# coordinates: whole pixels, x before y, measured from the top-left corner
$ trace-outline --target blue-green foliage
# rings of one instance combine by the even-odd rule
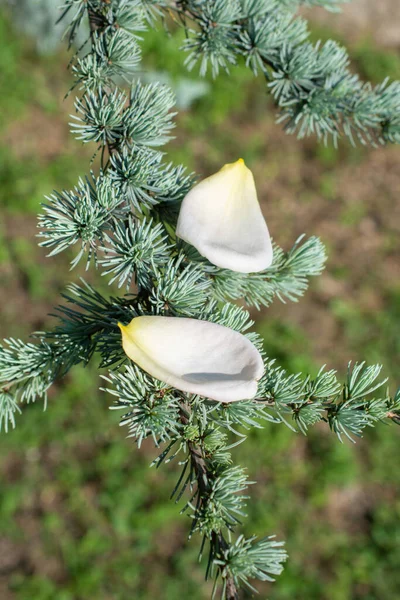
[[[189,0],[178,4],[177,11],[185,22],[188,36],[183,48],[189,52],[187,63],[189,68],[193,68],[196,63],[200,63],[200,73],[205,74],[209,64],[214,75],[218,74],[220,68],[227,68],[243,58],[256,75],[260,70],[266,78],[267,85],[280,109],[279,122],[284,122],[287,131],[302,137],[314,134],[324,140],[331,138],[336,142],[342,136],[348,136],[353,143],[356,139],[364,144],[399,143],[400,139],[400,81],[390,82],[386,80],[376,86],[361,81],[359,77],[350,71],[347,51],[331,40],[324,44],[312,44],[307,41],[309,34],[304,20],[294,16],[295,11],[300,4],[319,5],[329,9],[338,8],[338,2],[326,0],[307,2],[272,0],[243,0],[231,3]],[[194,21],[198,28],[191,27]]]
[[[240,584],[252,588],[249,579],[269,580],[281,572],[286,555],[280,542],[234,536],[245,515],[248,480],[243,468],[232,464],[228,432],[244,442],[244,431],[259,428],[267,421],[306,433],[310,427],[322,420],[342,439],[361,435],[365,428],[383,420],[400,421],[400,398],[382,389],[379,366],[353,365],[345,385],[339,382],[334,371],[321,369],[315,378],[288,372],[265,356],[265,370],[255,400],[222,405],[205,398],[181,393],[129,364],[121,346],[118,322],[128,323],[134,316],[150,314],[195,317],[219,323],[246,334],[261,351],[263,339],[248,330],[252,324],[247,310],[230,302],[242,299],[247,306],[267,306],[275,299],[297,301],[307,289],[309,278],[321,273],[326,259],[325,247],[317,237],[299,238],[287,253],[276,245],[273,265],[261,273],[246,275],[215,267],[188,245],[175,239],[176,212],[195,179],[183,166],[166,163],[159,148],[169,141],[174,124],[174,99],[170,88],[157,83],[145,84],[133,75],[140,65],[140,37],[158,16],[171,12],[182,20],[189,35],[183,46],[189,53],[187,61],[189,68],[199,61],[202,74],[210,63],[214,75],[243,58],[255,73],[262,71],[289,127],[303,135],[315,132],[321,137],[357,136],[363,141],[398,141],[399,84],[368,86],[349,73],[347,53],[332,41],[320,47],[307,42],[306,24],[293,18],[293,11],[303,2],[270,0],[201,1],[187,0],[170,4],[145,0],[65,0],[64,11],[69,18],[68,35],[72,44],[83,22],[88,22],[91,37],[81,56],[76,54],[72,70],[78,95],[71,131],[84,143],[92,143],[100,164],[98,171],[80,180],[74,189],[55,192],[47,198],[40,220],[42,244],[55,254],[74,247],[77,252],[72,268],[83,258],[99,267],[110,283],[127,289],[126,296],[108,299],[90,285],[70,286],[66,305],[57,308],[59,324],[52,332],[36,333],[36,344],[11,340],[0,348],[0,426],[13,426],[21,404],[44,398],[53,381],[77,363],[87,364],[95,352],[101,356],[101,366],[110,369],[106,379],[117,408],[125,410],[121,421],[139,445],[149,436],[157,446],[166,443],[155,463],[158,467],[178,456],[182,472],[172,495],[180,499],[186,491],[189,498],[184,510],[192,519],[191,533],[199,532],[209,547],[208,575],[219,577],[222,595],[230,599]],[[333,9],[335,1],[307,2]]]

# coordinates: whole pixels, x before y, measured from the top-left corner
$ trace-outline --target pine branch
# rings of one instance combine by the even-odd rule
[[[211,491],[210,480],[213,476],[207,465],[202,448],[196,443],[189,441],[188,446],[190,457],[191,465],[196,475],[197,485],[202,503],[206,502]],[[229,546],[222,533],[214,531],[211,536],[211,548],[210,552],[212,556],[216,556],[219,548],[226,550]],[[226,600],[239,600],[238,592],[233,577],[230,576],[226,578],[226,592],[225,596]],[[191,423],[189,419],[191,412],[190,405],[180,402],[180,420],[185,425]],[[201,510],[200,506],[197,510]]]
[[[0,431],[3,426],[7,433],[9,424],[15,428],[15,415],[21,412],[20,405],[42,400],[46,408],[47,402],[47,393],[54,381],[64,375],[72,366],[81,362],[87,362],[92,352],[92,348],[89,340],[84,344],[75,344],[65,335],[59,336],[55,344],[48,343],[43,334],[37,334],[38,342],[25,344],[22,340],[5,340],[4,345],[0,346]]]
[[[186,63],[189,69],[199,62],[201,74],[205,74],[209,65],[215,77],[221,68],[227,69],[242,57],[255,74],[261,71],[280,110],[279,122],[284,122],[287,133],[296,133],[300,138],[316,134],[319,139],[326,140],[331,137],[335,144],[340,137],[347,136],[353,144],[356,140],[363,144],[373,144],[400,143],[400,81],[389,83],[387,79],[377,86],[362,82],[349,68],[350,60],[346,50],[330,39],[324,46],[314,45],[307,41],[309,36],[306,23],[303,19],[293,17],[294,10],[304,2],[273,0],[238,0],[228,4],[222,0],[199,2],[195,0],[178,1],[171,4],[179,18],[177,21],[185,27],[187,35],[184,48],[189,53]],[[312,0],[306,4],[333,9],[337,9],[337,2],[326,0]]]
[[[303,296],[309,285],[309,278],[319,275],[323,271],[327,257],[325,247],[319,238],[313,236],[304,241],[304,234],[295,243],[290,252],[285,252],[275,244],[273,264],[263,272],[245,275],[231,271],[219,269],[214,269],[211,273],[213,284],[213,293],[216,299],[223,301],[243,298],[248,306],[255,306],[258,310],[262,306],[269,306],[276,296],[282,303],[287,300],[296,301]]]
[[[182,167],[164,163],[159,147],[169,141],[173,126],[173,95],[167,87],[158,84],[146,85],[131,79],[140,61],[139,34],[173,8],[188,32],[189,67],[199,61],[202,73],[210,63],[214,74],[243,57],[256,74],[261,69],[290,129],[306,136],[314,131],[321,137],[357,136],[362,141],[379,142],[398,141],[400,133],[398,83],[370,88],[349,72],[347,53],[331,41],[323,47],[310,45],[305,22],[292,16],[301,3],[336,10],[341,0],[179,0],[170,3],[151,0],[65,0],[65,13],[70,14],[69,39],[72,43],[85,17],[89,20],[90,44],[72,60],[75,85],[82,94],[76,103],[73,132],[84,143],[93,142],[101,153],[101,171],[79,181],[75,189],[51,195],[40,219],[42,245],[51,249],[51,254],[78,247],[72,267],[85,255],[88,268],[93,261],[113,283],[128,288],[126,296],[106,298],[89,285],[69,286],[65,305],[56,308],[57,325],[52,331],[35,334],[35,343],[10,340],[0,350],[0,427],[13,427],[21,404],[45,398],[49,386],[77,363],[86,363],[98,352],[102,368],[110,369],[105,379],[114,401],[113,408],[124,411],[121,420],[138,446],[149,436],[162,451],[154,463],[158,466],[184,454],[181,474],[172,495],[178,502],[187,491],[190,496],[183,509],[192,519],[191,535],[198,532],[210,546],[207,575],[221,581],[224,600],[238,600],[240,587],[255,592],[250,580],[272,581],[281,572],[286,556],[282,543],[270,538],[232,538],[245,515],[249,482],[243,468],[232,463],[231,448],[245,439],[244,431],[262,427],[264,422],[283,423],[304,433],[315,423],[326,422],[340,440],[361,436],[365,428],[383,421],[400,424],[400,391],[393,398],[379,379],[381,366],[349,365],[346,382],[340,383],[334,371],[320,371],[315,378],[286,372],[264,356],[265,372],[254,400],[221,403],[202,396],[181,392],[129,363],[122,347],[118,323],[128,323],[135,317],[149,315],[195,318],[220,324],[246,336],[262,354],[262,340],[249,330],[253,323],[247,311],[231,302],[242,298],[248,306],[268,306],[274,298],[296,301],[307,289],[309,278],[322,272],[327,255],[319,238],[299,238],[288,253],[275,245],[273,264],[263,272],[244,274],[217,267],[198,254],[192,246],[176,239],[175,226],[180,205],[195,181]],[[120,77],[128,88],[119,88]],[[237,442],[228,444],[233,433]]]
[[[365,427],[385,420],[400,421],[400,391],[392,398],[387,391],[383,396],[375,397],[374,393],[385,385],[386,380],[378,381],[381,366],[366,367],[364,363],[349,366],[347,381],[343,384],[339,382],[335,372],[321,369],[315,379],[289,374],[265,357],[265,375],[259,384],[259,390],[255,401],[233,403],[222,407],[213,403],[210,417],[220,425],[234,431],[233,426],[254,427],[260,420],[285,421],[289,415],[304,434],[310,425],[322,420],[327,422],[338,437],[360,435]],[[38,344],[25,344],[20,341],[9,340],[9,350],[5,346],[0,353],[1,382],[5,393],[9,392],[14,385],[21,394],[20,400],[30,402],[43,396],[53,381],[79,362],[87,363],[96,351],[101,354],[103,367],[121,363],[126,358],[121,347],[117,321],[128,322],[135,316],[147,313],[152,304],[147,294],[106,299],[90,286],[86,284],[82,286],[70,285],[68,294],[64,295],[67,304],[56,309],[60,324],[51,332],[37,334]],[[247,312],[235,305],[225,305],[221,310],[211,304],[200,316],[244,333],[252,324]],[[155,394],[148,391],[152,378],[147,378],[138,389],[134,397],[130,397],[129,387],[140,374],[137,370],[126,373],[117,387],[118,392],[130,399],[121,405],[125,406],[139,402],[141,397]],[[163,314],[176,310],[172,305],[163,307]],[[170,404],[171,410],[175,414],[175,400],[172,394]],[[258,345],[261,340],[252,334],[246,334]],[[148,425],[146,436],[151,431],[153,426]],[[118,382],[118,376],[112,375],[113,382]],[[194,304],[191,295],[187,301]]]
[[[377,397],[373,393],[384,387],[388,380],[377,381],[381,371],[381,365],[367,366],[363,363],[348,366],[347,381],[342,385],[338,380],[334,371],[326,371],[322,368],[314,380],[309,377],[289,376],[281,369],[274,368],[270,362],[265,377],[261,382],[257,401],[274,411],[275,416],[291,428],[294,428],[287,420],[288,415],[302,433],[307,434],[308,428],[321,421],[327,422],[331,430],[343,441],[343,436],[354,442],[354,436],[361,437],[364,429],[383,421],[398,423],[400,416],[400,388],[392,398],[387,389]]]

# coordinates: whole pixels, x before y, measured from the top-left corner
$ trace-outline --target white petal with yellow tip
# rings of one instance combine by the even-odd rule
[[[118,324],[121,330],[123,348],[128,357],[152,376],[182,391],[199,395],[222,402],[230,402],[253,398],[257,391],[257,380],[261,378],[264,368],[261,356],[257,349],[246,337],[226,327],[205,321],[187,318],[154,316],[141,316],[135,318],[126,326]]]
[[[176,229],[177,236],[194,246],[204,257],[217,266],[239,272],[249,273],[262,271],[271,265],[273,257],[272,245],[268,229],[259,205],[253,174],[246,166],[242,158],[234,163],[227,164],[217,173],[205,179],[193,187],[183,200]]]

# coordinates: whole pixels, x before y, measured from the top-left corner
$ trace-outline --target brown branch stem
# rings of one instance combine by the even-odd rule
[[[208,467],[203,450],[200,445],[190,441],[188,445],[192,467],[196,475],[197,484],[201,497],[201,503],[206,502],[211,489],[212,473]],[[226,600],[239,600],[238,590],[233,577],[229,576],[226,579],[226,591],[225,596]],[[212,542],[214,546],[223,551],[229,548],[229,544],[225,539],[222,533],[214,531],[212,535]],[[189,405],[182,401],[180,404],[180,417],[181,421],[185,426],[189,423],[191,412]]]

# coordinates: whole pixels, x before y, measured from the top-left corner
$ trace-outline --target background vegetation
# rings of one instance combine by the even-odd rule
[[[255,81],[248,70],[238,68],[210,84],[212,91],[178,116],[176,138],[167,149],[171,155],[204,176],[242,155],[254,172],[271,233],[283,248],[303,232],[320,235],[331,254],[325,274],[313,282],[312,289],[299,304],[275,305],[257,317],[257,326],[265,339],[267,353],[289,369],[313,372],[321,362],[343,371],[349,359],[382,362],[393,386],[399,383],[400,327],[400,153],[398,148],[368,149],[341,144],[339,150],[286,136],[274,122],[274,113],[259,81]],[[158,472],[147,467],[156,453],[149,442],[139,452],[117,427],[117,416],[107,410],[111,400],[99,391],[98,370],[77,368],[52,391],[46,414],[39,405],[28,407],[16,430],[0,438],[0,597],[4,600],[99,600],[208,599],[211,586],[203,584],[203,568],[195,568],[197,546],[186,539],[189,524],[169,498],[176,476],[175,467]],[[290,560],[277,585],[260,587],[261,597],[279,600],[394,600],[400,588],[400,509],[398,456],[399,428],[383,426],[369,432],[357,445],[341,444],[325,427],[317,428],[306,438],[280,425],[267,425],[234,451],[258,484],[253,488],[246,533],[274,532],[286,539]],[[26,338],[30,331],[52,325],[48,315],[68,280],[68,258],[46,259],[36,240],[36,215],[44,195],[56,188],[73,186],[89,161],[91,149],[80,147],[68,133],[68,115],[72,110],[72,100],[61,101],[71,82],[66,51],[50,57],[38,56],[32,43],[16,32],[5,15],[0,15],[0,246],[1,308],[0,335]],[[385,76],[400,77],[400,53],[379,49],[369,38],[347,40],[358,71],[377,83]],[[171,73],[176,80],[184,73],[178,37],[155,31],[145,38],[146,66]],[[326,38],[334,32],[315,26],[315,38]]]

